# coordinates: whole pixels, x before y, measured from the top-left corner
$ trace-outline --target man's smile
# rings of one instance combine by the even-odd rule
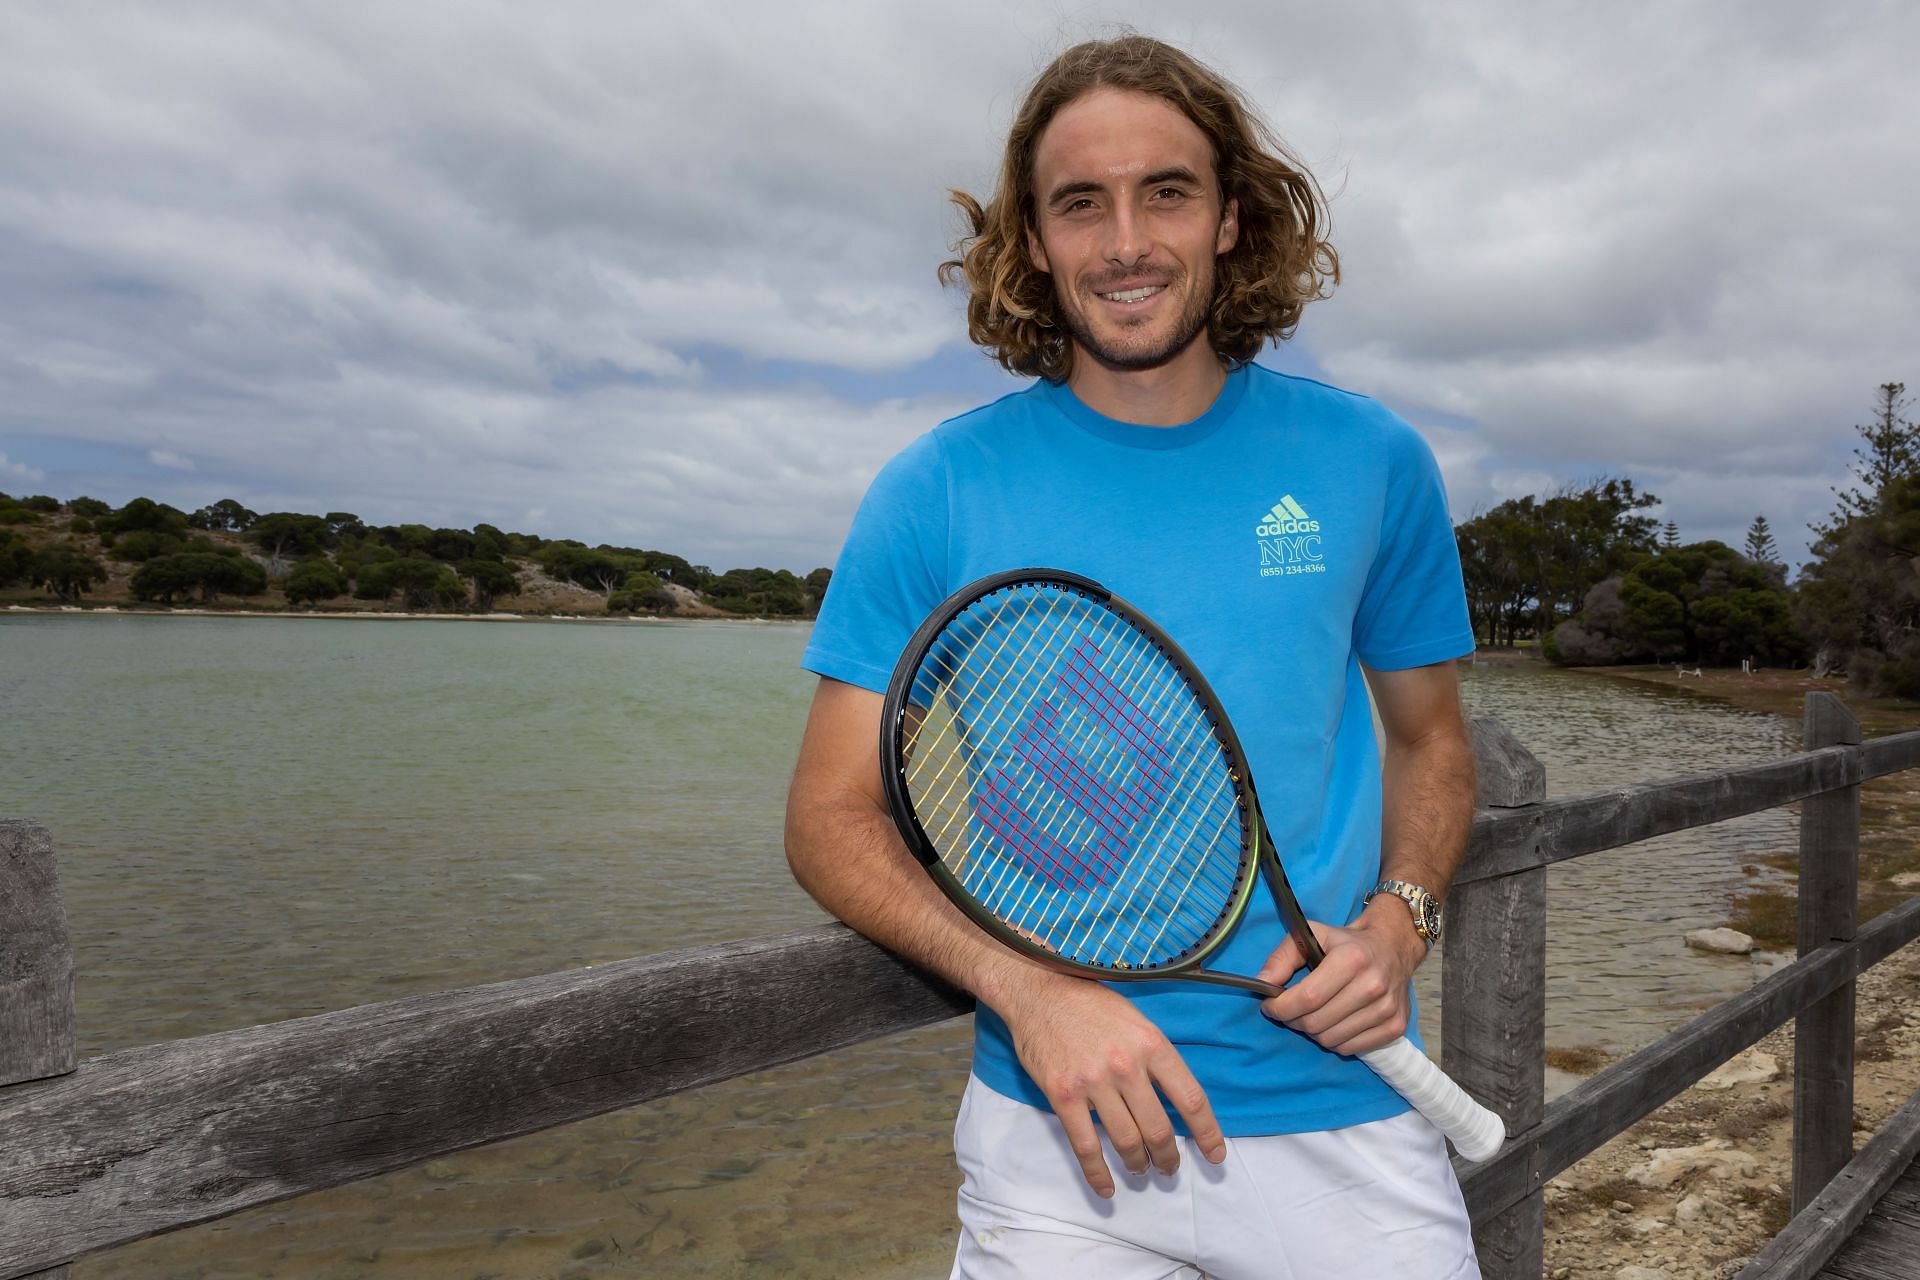
[[[1163,284],[1141,286],[1112,292],[1101,292],[1097,295],[1108,302],[1131,303],[1143,301],[1163,291],[1167,286]]]

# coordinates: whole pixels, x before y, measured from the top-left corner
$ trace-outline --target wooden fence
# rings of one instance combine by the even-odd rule
[[[71,954],[48,831],[28,821],[0,820],[0,1277],[66,1277],[70,1260],[117,1245],[962,1014],[970,1000],[836,925],[395,1001],[107,1054],[75,1064]],[[1803,752],[1792,757],[1546,802],[1543,769],[1501,725],[1482,718],[1473,724],[1483,783],[1470,854],[1453,891],[1442,975],[1443,1061],[1466,1088],[1506,1115],[1511,1139],[1486,1163],[1458,1165],[1488,1280],[1540,1276],[1544,1182],[1791,1017],[1797,1017],[1793,1202],[1801,1208],[1848,1162],[1852,1138],[1853,978],[1920,934],[1920,897],[1855,928],[1860,782],[1920,764],[1920,731],[1861,742],[1857,720],[1830,694],[1809,695]],[[1801,800],[1800,959],[1545,1105],[1545,868],[1554,862]]]

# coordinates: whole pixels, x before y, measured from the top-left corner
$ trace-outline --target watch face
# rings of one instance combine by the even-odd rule
[[[1439,903],[1430,896],[1424,898],[1422,910],[1426,930],[1435,941],[1439,939],[1441,928],[1441,915]]]

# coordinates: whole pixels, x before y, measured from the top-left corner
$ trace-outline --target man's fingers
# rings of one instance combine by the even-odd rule
[[[1140,1127],[1129,1101],[1116,1091],[1102,1088],[1092,1095],[1099,1128],[1104,1129],[1107,1138],[1129,1173],[1137,1175],[1146,1172],[1149,1158]]]
[[[1383,1046],[1405,1034],[1406,1021],[1391,999],[1381,999],[1364,1005],[1349,1016],[1339,1020],[1323,1032],[1310,1034],[1325,1047],[1335,1052],[1350,1056]]]
[[[1197,1146],[1208,1161],[1217,1165],[1224,1161],[1226,1152],[1224,1137],[1203,1089],[1177,1052],[1171,1045],[1153,1064],[1154,1075],[1160,1091],[1180,1115]]]
[[[1056,1113],[1064,1128],[1075,1156],[1091,1189],[1102,1198],[1112,1198],[1115,1192],[1112,1174],[1106,1163],[1098,1131],[1089,1113],[1084,1107],[1076,1105],[1068,1108],[1056,1108]]]
[[[1290,932],[1280,946],[1273,951],[1263,965],[1256,976],[1262,981],[1280,987],[1304,964],[1304,953]]]
[[[1128,1127],[1141,1155],[1137,1162],[1131,1150],[1126,1157],[1129,1170],[1135,1173],[1144,1172],[1148,1162],[1161,1173],[1170,1175],[1178,1169],[1179,1161],[1175,1130],[1150,1079],[1142,1075],[1137,1081],[1124,1087],[1120,1102],[1129,1110]],[[1109,1136],[1119,1145],[1113,1125],[1108,1124]]]

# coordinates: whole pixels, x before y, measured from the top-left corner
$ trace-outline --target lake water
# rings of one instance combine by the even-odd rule
[[[0,814],[34,817],[53,828],[75,942],[82,1054],[810,924],[824,918],[788,877],[779,843],[784,792],[813,680],[796,666],[807,631],[795,625],[499,623],[0,614]],[[849,1050],[129,1246],[75,1266],[76,1277],[530,1277],[940,1274],[952,1242],[951,1108],[965,1077],[968,1027],[957,1023]],[[1753,858],[1795,847],[1795,815],[1780,809],[1550,870],[1549,1043],[1631,1050],[1749,983],[1769,963],[1688,953],[1679,934],[1722,919]],[[1548,765],[1550,794],[1569,794],[1793,750],[1793,726],[1780,719],[1590,675],[1493,665],[1463,670],[1470,708],[1502,717]],[[1435,1042],[1438,964],[1422,970],[1423,1026]]]

